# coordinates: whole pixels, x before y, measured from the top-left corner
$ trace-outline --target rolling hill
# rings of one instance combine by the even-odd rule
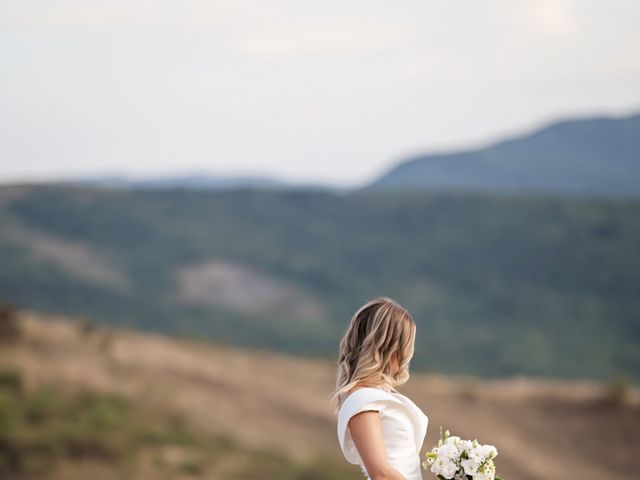
[[[343,194],[289,190],[284,192],[247,189],[220,191],[99,189],[50,185],[19,185],[0,188],[0,297],[22,308],[90,317],[101,323],[203,338],[226,344],[263,347],[304,356],[331,358],[355,308],[376,295],[391,295],[409,308],[419,326],[413,368],[423,371],[504,377],[518,374],[607,379],[620,373],[640,380],[640,203],[629,200],[595,199],[470,193],[366,192]]]
[[[148,480],[203,478],[245,480],[302,479],[335,480],[361,477],[359,469],[343,460],[336,436],[336,418],[329,400],[335,379],[335,360],[305,359],[257,348],[239,348],[97,325],[81,320],[24,311],[19,312],[20,335],[0,348],[0,420],[17,428],[0,430],[0,455],[11,451],[18,457],[31,447],[30,457],[45,463],[29,465],[40,470],[36,478],[59,480],[73,478]],[[622,398],[614,386],[598,382],[519,378],[489,381],[467,376],[450,377],[412,372],[409,381],[399,388],[430,417],[424,450],[435,444],[440,425],[459,435],[498,447],[497,467],[505,479],[538,480],[558,478],[601,480],[625,477],[635,469],[635,455],[640,437],[640,390],[630,388]],[[9,389],[14,383],[6,372],[16,368],[26,389],[11,408]],[[35,477],[7,471],[7,464],[0,462],[0,473],[17,480]],[[20,414],[26,408],[22,422],[15,422],[11,414]]]
[[[598,117],[578,119],[568,119],[556,122],[532,132],[475,149],[422,154],[401,161],[364,188],[368,190],[398,189],[512,192],[540,192],[589,196],[640,196],[640,113],[624,117]]]

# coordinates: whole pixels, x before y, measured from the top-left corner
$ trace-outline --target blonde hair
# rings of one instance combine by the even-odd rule
[[[394,299],[382,296],[369,301],[360,307],[351,318],[350,324],[340,342],[336,386],[331,398],[337,414],[341,406],[345,395],[350,389],[359,384],[366,384],[370,386],[395,386],[403,384],[409,379],[409,364],[414,352],[416,325],[410,313]],[[391,371],[391,358],[396,352],[399,368],[394,375]]]

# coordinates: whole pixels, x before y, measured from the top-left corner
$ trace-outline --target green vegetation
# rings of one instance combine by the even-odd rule
[[[225,343],[268,347],[299,354],[335,357],[338,340],[355,308],[376,295],[391,295],[409,308],[419,326],[412,369],[491,376],[519,374],[607,379],[619,373],[640,380],[640,202],[589,198],[456,193],[357,193],[341,195],[320,192],[237,189],[228,191],[126,191],[34,185],[27,194],[7,204],[0,217],[5,229],[17,224],[63,239],[82,242],[115,258],[133,286],[122,292],[81,278],[53,262],[36,256],[28,247],[0,235],[0,296],[25,307],[91,317],[94,321],[191,336],[198,335]],[[176,301],[176,272],[179,267],[219,259],[235,262],[294,284],[328,309],[321,323],[293,316],[286,308],[274,314],[251,315],[220,307],[190,305]]]
[[[34,391],[26,391],[19,371],[4,366],[0,371],[0,478],[55,478],[57,469],[66,463],[95,462],[113,470],[113,478],[177,478],[176,474],[185,474],[194,478],[211,478],[211,472],[220,473],[219,464],[230,457],[235,457],[237,465],[215,478],[253,479],[330,480],[346,478],[351,470],[345,465],[319,455],[308,462],[298,462],[277,451],[244,448],[225,435],[207,435],[192,431],[178,415],[154,414],[118,395],[90,390],[66,391],[56,386],[42,386]],[[141,472],[143,454],[151,454],[157,472]]]
[[[632,383],[629,377],[625,375],[617,375],[610,379],[605,392],[605,401],[609,404],[618,407],[624,405],[628,402],[630,395]]]
[[[292,464],[282,452],[266,449],[248,458],[230,478],[234,480],[252,480],[271,479],[294,480],[341,480],[345,478],[354,478],[360,472],[359,468],[347,465],[343,459],[337,462],[319,455],[306,462]]]
[[[0,343],[11,343],[20,337],[20,330],[19,323],[15,306],[8,302],[0,302]]]

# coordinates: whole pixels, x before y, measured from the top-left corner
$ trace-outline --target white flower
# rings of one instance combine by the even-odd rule
[[[495,474],[495,466],[493,461],[489,459],[484,462],[479,468],[477,473],[473,476],[474,480],[494,480]]]
[[[452,462],[448,462],[443,469],[442,474],[446,479],[452,479],[456,472],[457,472],[458,468],[456,464]]]
[[[482,454],[485,458],[493,458],[498,455],[497,454],[497,450],[494,445],[490,445],[486,444],[488,445],[481,445],[479,448]]]
[[[431,451],[425,453],[425,458],[421,465],[426,470],[430,468],[431,472],[446,480],[467,480],[471,478],[475,480],[495,480],[495,468],[494,459],[498,453],[494,445],[481,445],[476,438],[472,441],[463,439],[457,436],[450,436],[448,429],[443,435],[441,426],[441,436],[437,445],[433,447]]]
[[[478,447],[473,447],[467,450],[467,454],[468,458],[479,464],[480,463],[484,460],[485,460],[485,456],[482,453],[481,449]]]
[[[473,442],[469,440],[461,440],[460,444],[458,448],[459,448],[461,452],[464,451],[468,451],[475,447],[473,447]]]
[[[452,479],[458,468],[456,464],[452,461],[444,457],[439,456],[431,466],[431,472],[437,475],[441,475],[447,479]]]
[[[446,443],[439,447],[438,452],[438,458],[443,457],[454,461],[458,459],[461,453],[459,449],[455,445],[448,443]]]
[[[480,463],[477,459],[473,458],[468,458],[470,459],[464,459],[460,462],[463,468],[465,473],[469,475],[475,475],[479,467]]]
[[[445,442],[447,444],[453,444],[457,446],[458,446],[461,441],[461,438],[458,436],[448,436]]]

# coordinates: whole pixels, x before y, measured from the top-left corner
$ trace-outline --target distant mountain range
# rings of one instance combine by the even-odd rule
[[[243,187],[266,189],[282,189],[287,188],[289,184],[273,178],[257,175],[213,175],[207,172],[193,172],[188,174],[168,175],[160,177],[135,179],[122,175],[106,176],[100,176],[70,180],[64,180],[56,183],[71,185],[116,188],[147,189],[181,188],[190,189],[201,189],[212,190]]]
[[[607,196],[636,196],[640,194],[640,113],[624,117],[597,117],[559,121],[536,131],[489,145],[483,148],[443,153],[431,153],[404,160],[363,189],[496,191],[523,192],[537,192]]]
[[[138,190],[187,189],[192,190],[222,190],[240,188],[271,190],[312,190],[343,193],[351,191],[377,190],[455,191],[566,194],[611,197],[640,197],[640,112],[626,117],[612,117],[602,116],[559,121],[532,132],[493,143],[481,148],[437,153],[431,152],[411,157],[394,164],[387,172],[363,187],[337,187],[318,183],[301,185],[265,175],[246,174],[229,175],[200,171],[171,175],[135,179],[122,175],[108,175],[43,183]]]

